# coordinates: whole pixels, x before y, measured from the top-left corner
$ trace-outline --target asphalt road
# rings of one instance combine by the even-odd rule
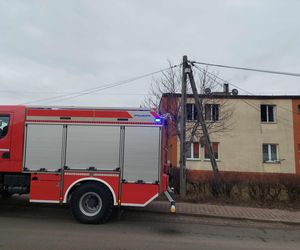
[[[174,215],[153,214],[128,210],[124,212],[120,220],[114,219],[106,225],[83,225],[76,222],[66,207],[62,208],[56,205],[48,205],[30,204],[24,199],[11,198],[12,200],[0,200],[0,249],[117,249],[220,249],[224,250],[243,249],[281,249],[300,249],[300,227],[280,224],[267,224],[242,221],[237,221],[205,218],[185,217]]]

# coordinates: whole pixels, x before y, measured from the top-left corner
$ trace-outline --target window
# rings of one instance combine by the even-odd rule
[[[264,122],[275,122],[276,120],[276,106],[274,105],[261,105],[261,121]]]
[[[217,161],[219,158],[219,143],[217,142],[212,142],[212,147],[214,156]],[[205,160],[209,160],[210,158],[208,147],[209,146],[205,145],[204,150],[204,156]]]
[[[208,121],[218,121],[219,119],[219,104],[205,104],[204,110],[205,114],[205,120]]]
[[[278,162],[278,145],[276,144],[263,144],[263,162]]]
[[[186,158],[189,159],[200,159],[200,155],[199,144],[198,142],[187,142],[186,145],[186,150],[187,150],[186,154]]]
[[[194,104],[188,103],[190,104],[186,104],[187,112],[187,120],[190,121],[197,120],[197,111],[195,105],[196,104]]]
[[[1,115],[0,113],[0,139],[5,137],[7,135],[8,131],[9,123],[10,119],[10,115]]]
[[[300,144],[298,144],[298,152],[300,152]]]
[[[298,105],[298,113],[300,113],[300,105]]]

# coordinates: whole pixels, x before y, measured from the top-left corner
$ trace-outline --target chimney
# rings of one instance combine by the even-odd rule
[[[224,83],[223,86],[223,91],[225,94],[229,94],[229,84],[228,83]]]

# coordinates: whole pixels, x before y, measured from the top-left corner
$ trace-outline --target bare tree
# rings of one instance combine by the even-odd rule
[[[181,90],[182,72],[181,68],[175,68],[169,67],[171,68],[159,77],[152,79],[149,95],[144,100],[143,106],[148,107],[155,108],[163,112],[166,117],[169,121],[169,126],[173,127],[169,131],[171,132],[170,136],[176,135],[180,140],[180,116],[181,100],[179,96]],[[206,107],[210,108],[213,106],[204,106],[207,104],[218,105],[219,112],[218,119],[207,119],[206,124],[210,134],[217,133],[223,133],[230,130],[231,127],[230,118],[233,112],[233,107],[229,104],[227,99],[228,93],[223,92],[223,85],[217,81],[217,77],[213,74],[209,73],[208,68],[197,71],[195,78],[199,94],[203,97],[201,99],[204,112],[206,112]],[[189,142],[200,141],[203,134],[199,123],[196,119],[191,122],[188,122],[186,128],[186,137]],[[165,104],[166,109],[162,111],[162,95],[168,92],[168,96]],[[188,103],[194,103],[194,98],[188,98]],[[187,93],[190,94],[191,90],[189,83],[188,86]],[[208,89],[212,90],[210,94],[205,91]],[[217,90],[221,88],[221,92]],[[208,116],[208,113],[203,115]]]

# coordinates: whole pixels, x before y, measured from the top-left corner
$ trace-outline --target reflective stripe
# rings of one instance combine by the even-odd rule
[[[39,203],[59,203],[59,201],[53,200],[30,200],[30,202]]]

